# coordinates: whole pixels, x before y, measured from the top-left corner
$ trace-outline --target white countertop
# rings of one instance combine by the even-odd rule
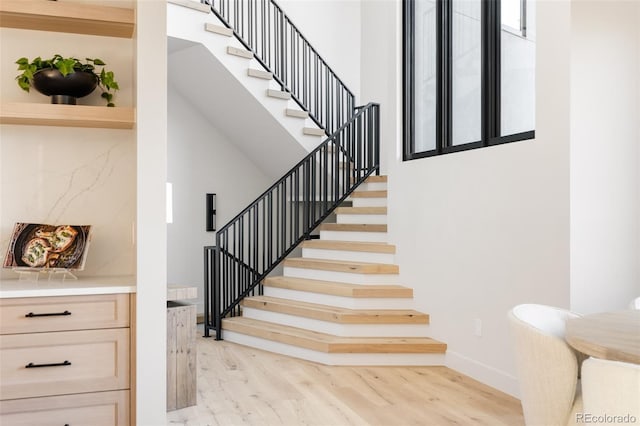
[[[128,276],[90,277],[80,277],[76,280],[67,278],[63,280],[61,276],[53,276],[49,280],[47,274],[44,274],[36,280],[32,278],[20,280],[18,279],[6,279],[0,280],[0,298],[44,297],[57,296],[91,295],[98,294],[132,293],[136,293],[136,276]]]

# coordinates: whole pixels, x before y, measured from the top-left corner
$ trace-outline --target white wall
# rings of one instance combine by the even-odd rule
[[[143,426],[166,425],[166,327],[167,241],[165,207],[165,190],[167,159],[167,94],[165,89],[167,85],[166,4],[159,1],[137,0],[136,47],[135,58],[137,77],[136,95],[137,115],[137,246],[136,372],[137,394],[136,403],[137,421],[131,423]]]
[[[167,225],[168,238],[167,250],[168,256],[167,271],[169,284],[197,286],[199,290],[198,311],[204,313],[203,262],[203,247],[215,245],[215,232],[205,232],[205,193],[217,193],[217,229],[224,225],[266,189],[273,181],[266,176],[224,136],[191,104],[170,84],[168,88],[168,180],[173,186],[173,223]]]
[[[536,140],[406,162],[402,162],[401,81],[401,8],[398,0],[363,2],[362,7],[362,92],[364,101],[381,101],[383,169],[389,174],[389,226],[391,241],[398,245],[398,260],[403,284],[413,287],[418,309],[431,314],[430,335],[448,343],[447,362],[449,366],[511,394],[518,394],[506,316],[507,311],[518,303],[535,302],[569,308],[569,92],[570,6],[568,1],[541,2],[538,7],[538,47],[536,60],[537,108]],[[474,335],[474,319],[482,320],[482,338]]]
[[[356,95],[356,102],[360,104],[365,101],[360,97],[360,72],[361,1],[357,0],[282,0],[277,2],[305,37],[346,85]]]
[[[571,150],[571,308],[586,313],[626,308],[631,299],[640,295],[640,185],[639,160],[640,132],[638,128],[640,73],[640,3],[625,1],[609,1],[605,3],[590,1],[572,2]]]

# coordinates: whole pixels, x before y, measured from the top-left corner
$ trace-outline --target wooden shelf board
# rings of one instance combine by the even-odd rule
[[[0,5],[0,26],[13,28],[71,33],[128,38],[132,38],[135,24],[135,13],[133,9],[126,8],[66,2],[62,0],[58,1],[38,0],[1,0]]]
[[[135,108],[96,106],[26,103],[3,103],[0,107],[0,124],[42,125],[47,126],[78,127],[124,129],[132,129],[135,122]]]

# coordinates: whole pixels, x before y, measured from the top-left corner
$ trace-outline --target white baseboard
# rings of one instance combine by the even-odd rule
[[[446,366],[494,388],[514,397],[519,399],[519,385],[516,377],[503,371],[477,361],[454,352],[447,350],[446,357]]]

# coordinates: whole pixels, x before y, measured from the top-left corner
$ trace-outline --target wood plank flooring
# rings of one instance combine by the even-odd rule
[[[337,367],[325,366],[245,347],[233,343],[198,337],[198,405],[167,413],[168,425],[286,425],[343,426],[358,425],[401,426],[405,425],[434,426],[458,425],[515,426],[524,424],[519,401],[445,367]]]

